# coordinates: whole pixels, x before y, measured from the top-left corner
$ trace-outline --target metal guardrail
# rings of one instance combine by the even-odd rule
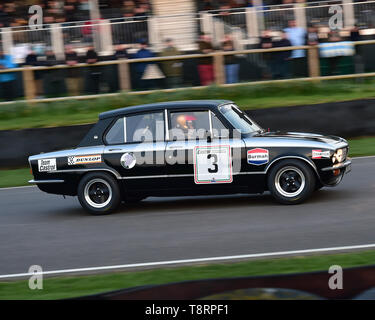
[[[267,49],[255,49],[232,51],[218,51],[208,54],[194,54],[173,56],[136,59],[125,59],[121,60],[100,62],[93,64],[78,64],[74,66],[62,65],[58,65],[50,67],[26,67],[0,70],[0,73],[6,73],[23,72],[24,95],[27,102],[35,102],[36,92],[34,73],[35,71],[94,67],[114,65],[118,65],[120,89],[127,92],[131,91],[131,78],[129,65],[136,63],[145,63],[182,60],[209,57],[213,58],[216,85],[223,86],[231,86],[247,84],[272,83],[299,81],[314,81],[357,78],[370,77],[375,77],[375,72],[329,76],[320,76],[319,46],[308,46],[303,46],[283,47]],[[225,78],[224,57],[231,55],[241,55],[277,52],[298,50],[299,49],[307,50],[308,71],[309,77],[277,80],[268,80],[247,82],[243,82],[235,84],[225,84]],[[375,40],[366,40],[362,41],[352,42],[356,46],[362,45],[375,44]],[[65,98],[54,98],[44,99],[47,101],[57,101],[63,99],[71,99],[75,97],[69,97]],[[166,89],[167,93],[179,89]],[[151,90],[145,92],[151,92]]]

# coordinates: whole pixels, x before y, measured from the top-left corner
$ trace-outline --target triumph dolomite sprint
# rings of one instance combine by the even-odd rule
[[[34,178],[30,183],[35,184],[44,192],[68,196],[77,196],[82,207],[94,215],[108,214],[116,209],[121,202],[133,202],[140,201],[149,196],[171,196],[246,193],[262,193],[268,190],[280,204],[297,204],[306,200],[314,191],[326,186],[336,186],[351,169],[351,160],[347,157],[349,148],[347,141],[339,137],[314,134],[287,132],[271,132],[263,129],[231,101],[189,101],[158,103],[124,108],[99,114],[99,120],[90,130],[77,147],[73,149],[40,154],[28,157]]]

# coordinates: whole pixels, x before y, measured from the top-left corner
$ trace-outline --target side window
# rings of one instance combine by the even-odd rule
[[[126,143],[137,142],[143,142],[164,141],[165,133],[164,116],[164,112],[158,112],[156,113],[152,113],[142,114],[131,116],[126,117]]]
[[[215,114],[211,112],[212,125],[213,135],[214,138],[229,138],[229,129],[226,128],[221,121],[222,120],[219,120]]]
[[[112,145],[115,144],[122,144],[125,142],[124,131],[124,118],[119,118],[115,123],[108,132],[105,139],[107,143],[108,144]]]
[[[207,131],[210,131],[209,115],[208,111],[201,111],[191,112],[185,111],[183,112],[171,112],[170,116],[171,120],[171,124],[170,137],[171,140],[178,140],[203,139]]]

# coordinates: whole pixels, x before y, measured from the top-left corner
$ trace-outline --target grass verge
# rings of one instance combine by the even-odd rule
[[[350,157],[355,157],[368,156],[375,155],[375,137],[363,137],[361,138],[350,139],[349,141],[350,151]]]
[[[28,185],[28,181],[33,178],[30,173],[29,169],[23,169],[5,170],[0,170],[0,188],[9,187],[14,187]],[[364,138],[353,139],[349,140],[350,150],[350,157],[368,156],[375,155],[375,137],[366,137]]]
[[[301,82],[250,85],[242,85],[227,87],[212,87],[197,89],[186,89],[173,92],[155,92],[144,94],[121,94],[114,96],[82,100],[71,100],[30,104],[21,102],[9,105],[0,106],[0,130],[5,130],[70,125],[97,122],[98,113],[117,108],[154,102],[197,99],[226,99],[235,101],[242,109],[249,109],[266,108],[323,103],[370,98],[375,98],[374,84],[375,80],[367,79],[357,83],[355,80],[323,81],[319,83]]]
[[[306,256],[297,257],[249,261],[237,263],[214,264],[199,266],[190,266],[174,268],[166,268],[143,271],[139,271],[104,274],[85,276],[48,278],[44,279],[43,290],[30,290],[28,287],[28,280],[9,282],[0,282],[0,299],[58,299],[76,297],[143,285],[162,284],[183,281],[216,278],[254,276],[308,272],[324,270],[328,270],[331,265],[339,265],[344,268],[374,264],[375,260],[375,251],[360,252],[328,255]]]
[[[23,169],[4,170],[0,170],[0,188],[22,186],[29,185],[28,182],[29,180],[33,179],[29,168],[21,168]]]

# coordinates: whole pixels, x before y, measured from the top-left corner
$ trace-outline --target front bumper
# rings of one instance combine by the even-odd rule
[[[345,162],[334,165],[330,167],[322,168],[321,171],[326,172],[338,170],[340,170],[344,169],[344,173],[349,173],[351,170],[351,166],[352,162],[351,159],[347,159]]]
[[[351,165],[352,163],[350,159],[348,158],[345,162],[336,164],[332,166],[320,169],[320,178],[321,182],[324,186],[331,187],[337,186],[342,180],[345,174],[350,172],[351,170]]]

